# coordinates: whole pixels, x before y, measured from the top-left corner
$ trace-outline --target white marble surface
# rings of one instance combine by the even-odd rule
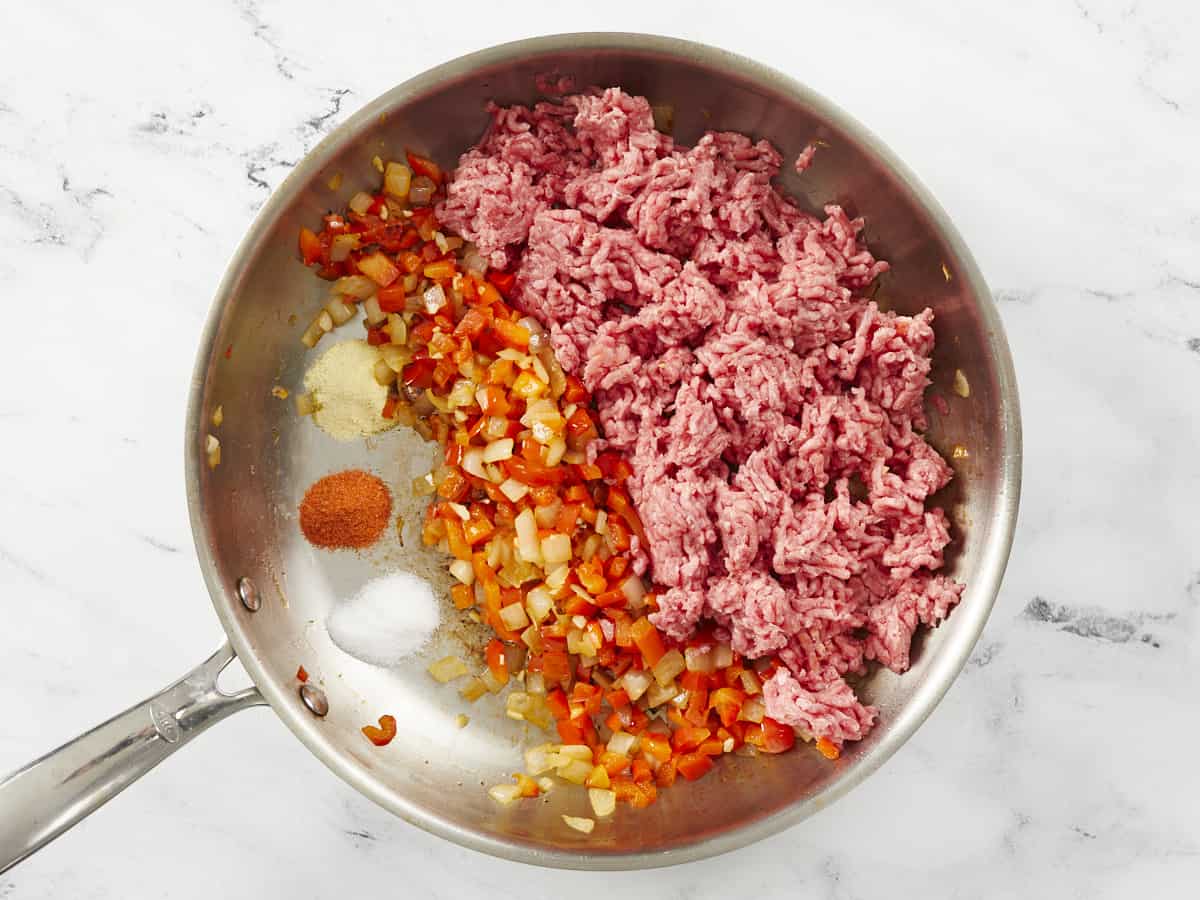
[[[1017,3],[766,3],[766,20],[714,3],[607,2],[605,12],[538,13],[533,2],[459,3],[452,34],[394,3],[72,3],[5,4],[0,62],[0,273],[7,334],[0,357],[0,772],[13,768],[176,676],[216,645],[220,636],[190,546],[180,458],[186,385],[203,316],[226,261],[267,193],[324,133],[373,96],[432,64],[482,46],[539,32],[637,28],[718,43],[795,74],[863,119],[917,170],[956,220],[1000,299],[1021,382],[1027,454],[1020,532],[999,603],[970,664],[926,726],[883,770],[832,809],[781,836],[724,858],[664,871],[603,876],[531,870],[455,848],[390,817],[336,780],[264,709],[238,715],[152,774],[106,809],[0,880],[0,899],[248,896],[318,898],[338,896],[493,897],[1065,897],[1193,896],[1200,873],[1200,781],[1195,774],[1200,648],[1200,163],[1200,29],[1191,3],[1075,0]]]

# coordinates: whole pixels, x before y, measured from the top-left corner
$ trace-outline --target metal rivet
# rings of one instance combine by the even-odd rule
[[[247,577],[240,577],[237,583],[237,593],[244,607],[248,610],[252,612],[258,611],[261,606],[261,597],[255,584]]]
[[[326,695],[321,689],[309,684],[303,684],[299,689],[299,694],[303,703],[313,714],[319,717],[324,717],[329,712],[329,705]]]

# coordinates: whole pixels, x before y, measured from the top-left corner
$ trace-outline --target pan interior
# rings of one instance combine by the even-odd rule
[[[959,669],[990,609],[1007,554],[1015,511],[1018,452],[1015,395],[1007,350],[983,281],[943,215],[871,137],[814,94],[775,74],[732,56],[665,39],[607,35],[551,38],[503,47],[451,63],[395,89],[358,114],[305,159],[269,203],[233,262],[216,304],[198,368],[189,435],[189,487],[197,544],[218,612],[254,679],[288,725],[339,774],[372,798],[422,827],[479,849],[531,862],[584,867],[616,867],[674,862],[746,843],[816,810],[877,767],[925,717]],[[881,710],[880,725],[836,764],[803,750],[774,758],[726,758],[709,778],[665,791],[647,811],[622,808],[587,837],[563,827],[559,814],[589,815],[585,792],[563,788],[540,800],[502,809],[483,790],[520,769],[521,726],[505,717],[499,697],[467,705],[454,685],[436,685],[424,671],[430,661],[450,652],[477,661],[480,633],[445,601],[443,625],[427,652],[390,671],[355,662],[331,644],[322,623],[334,604],[383,571],[405,567],[445,587],[441,561],[418,547],[420,502],[411,496],[410,479],[428,471],[436,450],[411,432],[393,431],[372,439],[340,444],[295,414],[293,403],[271,394],[276,385],[299,393],[307,366],[333,341],[362,333],[349,325],[308,352],[298,338],[322,301],[327,286],[296,260],[297,230],[379,180],[371,159],[398,157],[406,147],[423,150],[447,167],[481,135],[488,100],[532,102],[536,75],[556,69],[584,85],[617,85],[675,109],[675,139],[690,144],[709,127],[769,138],[791,160],[814,138],[826,143],[803,180],[788,169],[782,183],[811,211],[833,201],[866,218],[869,246],[893,267],[879,285],[879,300],[906,313],[933,306],[938,338],[932,389],[951,400],[949,416],[932,414],[931,440],[941,451],[962,443],[971,457],[955,463],[957,478],[943,498],[957,527],[950,570],[968,585],[962,604],[941,628],[917,641],[912,669],[903,677],[876,671],[863,691]],[[370,469],[389,483],[407,525],[403,548],[390,530],[377,548],[361,554],[314,550],[299,533],[296,508],[308,485],[324,475],[351,467]],[[330,712],[320,720],[300,705],[295,675],[301,665],[328,696]],[[374,748],[358,730],[385,712],[398,718],[399,735],[387,748]],[[236,600],[235,585],[242,576],[255,580],[265,602],[250,614]],[[210,471],[198,450],[210,430],[220,436],[222,461]],[[970,400],[955,399],[950,386],[958,368],[970,383]],[[208,424],[218,404],[225,418],[218,430]]]

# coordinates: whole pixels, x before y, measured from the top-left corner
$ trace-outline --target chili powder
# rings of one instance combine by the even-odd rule
[[[390,491],[380,478],[362,470],[349,470],[324,477],[313,484],[306,493],[299,507],[301,530],[312,545],[328,549],[366,548],[377,540],[389,521],[392,503]]]

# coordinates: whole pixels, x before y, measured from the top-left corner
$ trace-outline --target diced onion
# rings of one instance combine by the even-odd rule
[[[383,344],[378,348],[382,359],[393,371],[398,373],[412,361],[412,352],[409,348],[390,344]]]
[[[428,177],[423,174],[412,179],[408,197],[410,202],[414,205],[427,205],[431,199],[436,189],[435,183]]]
[[[514,442],[513,438],[504,438],[489,443],[483,452],[483,461],[489,463],[493,463],[505,460],[511,458],[513,454]],[[521,497],[511,498],[515,502]]]
[[[539,506],[534,509],[534,516],[538,526],[541,528],[549,529],[555,524],[562,508],[562,501],[556,497],[551,503]]]
[[[472,563],[464,560],[457,559],[449,565],[450,574],[456,578],[461,583],[467,585],[473,584],[475,577],[474,571]]]
[[[360,191],[353,195],[347,204],[349,208],[360,215],[364,215],[375,200],[370,194]]]
[[[330,293],[338,295],[347,295],[359,299],[365,299],[377,293],[378,287],[374,281],[365,275],[353,275],[340,278],[333,282],[330,288]]]
[[[685,657],[678,650],[674,648],[666,652],[653,668],[653,674],[656,681],[661,685],[668,684],[684,671],[686,667]]]
[[[548,466],[555,466],[559,464],[567,450],[567,446],[565,440],[561,437],[554,437],[547,445],[545,464]]]
[[[607,512],[602,509],[597,511],[596,516],[596,520],[594,526],[594,532],[602,536],[606,534],[607,518]]]
[[[685,651],[685,664],[688,671],[708,674],[715,671],[712,649],[707,648],[687,647]]]
[[[529,619],[526,614],[524,607],[519,602],[510,604],[501,608],[499,612],[499,618],[506,628],[513,631],[518,631],[526,627],[529,623]]]
[[[516,691],[512,691],[506,699],[505,710],[508,717],[520,721],[526,718],[525,714],[529,707],[529,695],[524,692]]]
[[[210,469],[214,469],[220,464],[221,456],[220,441],[213,435],[209,433],[206,437],[205,448],[207,462]]]
[[[499,489],[511,502],[515,503],[522,499],[528,492],[530,488],[526,485],[511,478],[508,478],[499,485]]]
[[[639,576],[635,575],[630,575],[621,585],[621,589],[631,606],[635,608],[640,608],[643,604],[644,597],[646,592],[644,584]]]
[[[314,319],[306,329],[299,340],[307,347],[314,348],[325,332],[320,326],[318,319]]]
[[[595,826],[595,820],[588,818],[570,816],[564,814],[562,817],[564,822],[573,829],[586,834],[590,834],[593,830]]]
[[[544,694],[546,693],[544,676],[539,672],[530,672],[526,674],[526,687],[528,692],[532,694]]]
[[[386,386],[395,381],[396,377],[396,372],[382,359],[378,359],[373,368],[374,378],[378,384]]]
[[[335,326],[340,326],[353,318],[356,312],[356,307],[343,301],[340,295],[335,295],[327,301],[324,308],[330,315]]]
[[[358,247],[360,240],[359,235],[355,234],[339,234],[334,237],[331,243],[330,250],[330,260],[333,262],[342,262],[349,256],[350,252]]]
[[[631,756],[632,752],[638,741],[638,736],[627,732],[618,731],[614,732],[608,743],[607,748],[609,752],[625,756]]]
[[[757,673],[750,669],[746,669],[741,674],[741,680],[743,689],[747,694],[752,696],[761,693],[761,682]]]
[[[487,683],[478,677],[474,677],[463,686],[459,691],[460,695],[469,702],[473,703],[489,691]]]
[[[593,767],[590,761],[590,749],[588,762],[577,759],[571,759],[557,769],[557,775],[570,783],[582,785],[590,774]]]
[[[525,768],[529,775],[537,776],[550,771],[556,767],[558,759],[558,754],[553,744],[543,744],[526,750],[524,754]]]
[[[446,297],[445,292],[440,284],[435,284],[425,290],[422,296],[422,301],[426,312],[431,315],[436,313],[446,305]]]
[[[716,670],[722,670],[727,668],[733,663],[733,652],[730,644],[721,643],[716,646],[713,653],[714,666]]]
[[[463,268],[470,273],[481,276],[486,270],[488,266],[487,261],[473,244],[468,244],[462,260]]]
[[[446,683],[469,673],[469,669],[464,661],[456,656],[447,656],[432,663],[428,668],[429,674],[440,683]]]
[[[377,295],[372,295],[364,300],[362,304],[367,322],[372,325],[376,325],[382,322],[387,318],[386,314],[382,312]]]
[[[545,620],[554,607],[554,602],[549,592],[542,586],[534,588],[527,593],[525,602],[529,617],[535,622],[539,624]]]
[[[593,756],[591,748],[584,744],[563,744],[557,748],[560,756],[564,761],[569,760],[578,760],[591,763]]]
[[[412,178],[412,170],[406,165],[394,162],[388,162],[384,171],[384,189],[387,194],[400,199],[408,199]]]
[[[493,786],[488,789],[489,796],[494,800],[504,805],[510,805],[520,798],[520,787],[515,784],[502,784]]]
[[[484,452],[481,448],[473,447],[464,452],[462,462],[462,469],[469,474],[478,478],[486,478],[487,476],[483,466],[484,464]]]
[[[679,692],[676,682],[672,681],[665,685],[659,685],[656,681],[645,694],[647,706],[656,707],[668,702],[674,698]]]
[[[541,564],[540,543],[537,536],[537,526],[533,514],[529,509],[524,509],[515,519],[515,527],[517,535],[517,551],[528,562],[535,564]]]
[[[612,815],[616,806],[616,795],[614,791],[600,788],[589,788],[588,795],[593,812],[599,819]]]
[[[648,689],[652,681],[652,676],[644,670],[628,670],[621,679],[622,687],[630,700],[636,702]]]
[[[753,696],[747,699],[741,708],[738,716],[739,720],[755,723],[761,723],[765,714],[765,705],[759,697]]]
[[[953,389],[956,394],[964,399],[970,397],[970,386],[966,376],[961,369],[956,369],[954,374]]]
[[[568,535],[560,533],[556,533],[545,536],[541,542],[541,548],[544,564],[548,566],[569,562],[572,553],[571,542]]]
[[[474,387],[472,383],[465,379],[460,379],[454,384],[448,397],[448,401],[452,408],[469,407],[473,401]],[[487,459],[485,454],[484,460],[490,462],[494,460]]]
[[[537,653],[541,652],[543,648],[540,631],[536,624],[532,624],[521,633],[521,639],[530,652]],[[530,673],[529,677],[537,676],[541,678],[540,673]]]
[[[569,568],[565,565],[551,568],[546,577],[546,586],[552,592],[556,593],[562,589],[566,583],[567,578],[569,574]]]

